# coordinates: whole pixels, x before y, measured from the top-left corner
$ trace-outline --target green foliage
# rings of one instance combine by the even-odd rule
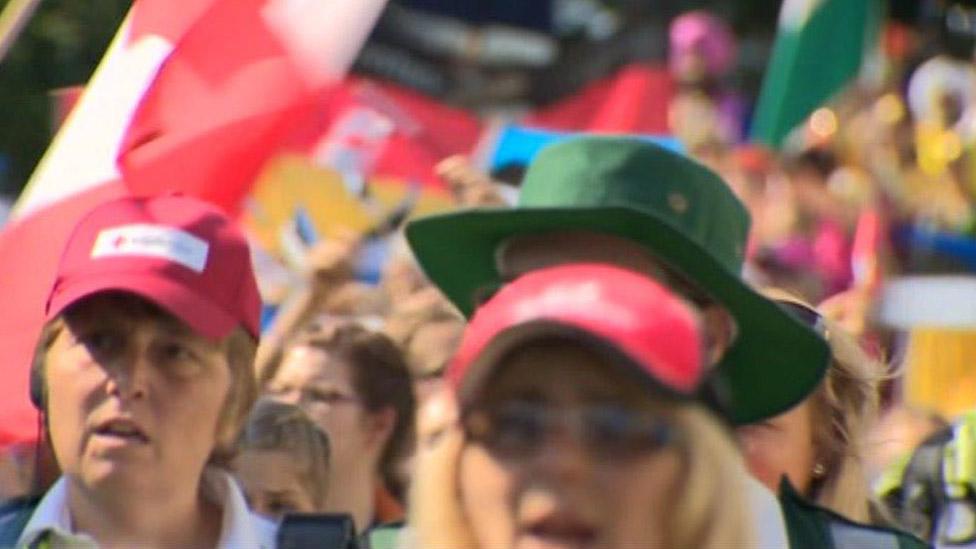
[[[13,47],[0,63],[0,154],[9,157],[5,173],[0,172],[0,193],[16,195],[29,177],[51,138],[51,90],[81,84],[87,81],[118,28],[132,0],[43,0],[36,13]]]

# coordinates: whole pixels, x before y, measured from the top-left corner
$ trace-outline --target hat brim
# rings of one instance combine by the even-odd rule
[[[47,318],[49,320],[80,300],[98,293],[116,291],[133,293],[159,306],[185,323],[196,332],[212,341],[219,341],[228,336],[238,324],[237,320],[231,315],[215,305],[206,297],[197,294],[183,285],[164,278],[147,276],[146,272],[129,274],[117,272],[86,275],[83,281],[68,282],[54,294],[48,307]]]
[[[752,423],[788,410],[810,395],[821,381],[829,363],[829,348],[823,339],[744,283],[737,273],[730,272],[708,252],[671,225],[654,216],[625,207],[592,207],[588,208],[530,208],[469,210],[431,216],[413,221],[407,226],[406,235],[414,254],[427,276],[466,317],[473,313],[479,296],[504,283],[495,263],[496,251],[501,243],[513,236],[551,232],[585,231],[617,235],[641,244],[656,257],[687,277],[727,309],[737,323],[737,337],[716,367],[728,391],[733,421],[738,424]]]

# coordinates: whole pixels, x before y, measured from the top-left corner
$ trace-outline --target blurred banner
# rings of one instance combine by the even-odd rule
[[[549,145],[572,138],[581,134],[574,132],[563,132],[539,130],[515,125],[507,125],[499,132],[493,151],[489,160],[489,169],[494,172],[513,166],[523,167],[528,165],[538,151]],[[674,137],[663,135],[634,135],[635,138],[653,142],[676,152],[684,152],[684,146]]]
[[[910,404],[937,411],[948,419],[971,409],[976,401],[976,322],[976,275],[921,275],[895,279],[885,285],[880,299],[879,318],[885,325],[908,332],[908,345],[904,362],[903,398]]]
[[[245,205],[242,220],[264,249],[274,254],[283,254],[281,235],[291,224],[297,211],[301,208],[318,235],[329,237],[345,232],[368,233],[375,231],[392,216],[429,214],[453,207],[453,199],[445,185],[434,173],[434,167],[439,160],[452,155],[471,153],[481,134],[481,123],[470,113],[444,105],[424,96],[394,85],[352,76],[333,89],[323,107],[320,116],[292,136],[284,145],[285,151],[270,161],[257,180]]]
[[[976,328],[966,330],[928,327],[913,329],[909,334],[909,341],[905,361],[905,372],[903,398],[909,405],[936,411],[946,418],[954,418],[967,411],[971,411],[976,401],[976,371],[973,367],[976,362]]]
[[[810,114],[837,92],[858,73],[865,55],[878,39],[883,10],[880,0],[785,0],[782,5],[776,39],[764,79],[753,121],[752,138],[774,147],[781,146],[788,134]]]

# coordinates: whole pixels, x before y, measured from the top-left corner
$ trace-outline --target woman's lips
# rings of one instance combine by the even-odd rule
[[[144,430],[133,420],[126,418],[114,418],[99,423],[93,430],[93,434],[103,437],[111,438],[134,443],[148,443],[149,439]]]
[[[597,536],[597,530],[578,517],[567,513],[553,513],[524,525],[520,530],[516,544],[517,549],[584,549],[593,547]]]

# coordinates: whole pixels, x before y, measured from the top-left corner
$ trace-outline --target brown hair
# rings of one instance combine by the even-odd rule
[[[303,473],[303,487],[311,493],[312,499],[318,509],[323,509],[327,493],[331,451],[328,435],[311,420],[300,407],[268,398],[262,398],[256,402],[241,433],[238,446],[240,451],[253,450],[276,450],[287,451],[291,456],[300,461],[299,465]]]
[[[258,342],[239,325],[234,331],[221,342],[230,369],[231,379],[230,388],[218,422],[217,434],[228,433],[215,446],[208,461],[212,465],[227,467],[236,453],[236,438],[257,396],[257,383],[254,373],[253,365]],[[46,323],[43,327],[34,351],[30,374],[32,383],[37,379],[41,407],[46,408],[46,386],[44,374],[47,355],[56,338],[65,327],[65,315],[71,312],[71,306],[65,312]],[[176,318],[151,302],[136,295],[120,292],[108,292],[101,295],[117,304],[134,318]]]
[[[378,412],[391,407],[396,415],[394,426],[380,457],[379,470],[387,487],[401,500],[405,487],[398,469],[400,459],[412,453],[414,441],[415,400],[410,374],[403,354],[390,338],[381,332],[367,329],[358,322],[347,320],[335,320],[328,322],[314,322],[306,326],[285,348],[285,352],[296,347],[310,347],[319,349],[349,366],[354,390],[368,412]],[[277,365],[262,373],[262,387],[273,378],[277,369]]]

